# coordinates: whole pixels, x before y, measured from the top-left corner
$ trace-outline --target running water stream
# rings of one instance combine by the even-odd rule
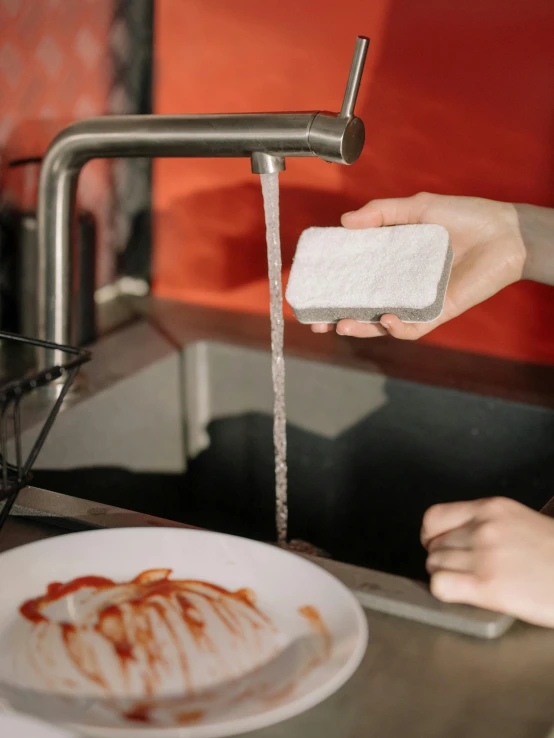
[[[277,543],[281,546],[300,553],[322,556],[327,556],[326,552],[310,544],[300,540],[288,541],[288,508],[287,463],[286,413],[285,390],[284,328],[282,284],[282,265],[279,216],[279,176],[277,172],[260,174],[265,213],[270,297],[271,345],[272,353],[272,373],[274,396],[274,422],[273,433],[275,453],[275,484]]]
[[[282,286],[282,265],[279,217],[279,174],[275,173],[260,174],[264,205],[266,230],[270,300],[271,339],[272,357],[272,373],[274,396],[274,422],[273,433],[275,452],[275,477],[277,542],[283,546],[287,541],[288,513],[287,490],[287,459],[285,381],[284,342],[284,324]]]

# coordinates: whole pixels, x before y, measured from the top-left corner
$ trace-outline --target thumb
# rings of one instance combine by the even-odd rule
[[[373,200],[368,203],[358,210],[344,214],[341,220],[343,226],[350,229],[354,229],[398,225],[415,224],[424,222],[425,212],[434,196],[426,193],[420,193],[411,197],[405,198],[396,198]]]

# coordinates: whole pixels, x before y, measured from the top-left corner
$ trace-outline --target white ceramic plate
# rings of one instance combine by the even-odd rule
[[[198,738],[233,735],[265,727],[298,714],[316,705],[341,687],[355,671],[365,652],[368,637],[366,616],[350,590],[323,569],[289,552],[250,540],[199,530],[137,528],[100,530],[69,534],[23,546],[0,555],[0,697],[16,710],[64,725],[85,735],[119,738],[150,736]],[[170,580],[202,580],[234,592],[247,588],[255,594],[255,609],[245,594],[217,595],[189,583],[171,603],[194,605],[193,616],[203,613],[204,630],[199,631],[188,614],[175,625],[175,610],[167,609],[167,625],[156,631],[158,651],[139,644],[146,620],[129,621],[129,610],[118,618],[137,641],[130,659],[118,644],[113,649],[113,623],[109,620],[110,649],[104,639],[92,662],[85,652],[99,632],[92,627],[78,639],[59,622],[84,619],[86,609],[106,592],[122,594],[123,588],[100,585],[63,596],[43,610],[52,622],[32,623],[18,612],[22,603],[45,593],[48,584],[88,576],[104,577],[117,583],[128,583],[145,570],[171,569]],[[153,654],[161,674],[154,699],[144,698],[143,654]],[[153,594],[127,606],[137,618],[147,616],[156,628]],[[176,632],[189,639],[183,649],[175,648]],[[187,696],[183,683],[196,685],[195,697]],[[145,601],[150,610],[141,610]]]
[[[69,733],[63,730],[24,716],[7,714],[0,714],[0,736],[18,738],[74,738],[74,734]]]

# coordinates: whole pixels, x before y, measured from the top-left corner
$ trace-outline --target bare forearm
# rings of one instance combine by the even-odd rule
[[[515,207],[518,215],[521,234],[527,254],[522,278],[554,286],[554,209],[547,208],[524,204],[517,204]]]

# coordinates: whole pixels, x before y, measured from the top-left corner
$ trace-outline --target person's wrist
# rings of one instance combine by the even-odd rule
[[[515,204],[514,209],[518,218],[518,225],[526,255],[523,270],[522,278],[547,284],[554,285],[554,210],[529,204]]]
[[[516,282],[520,280],[529,278],[526,274],[526,270],[529,256],[526,244],[523,237],[518,209],[516,205],[509,203],[503,203],[503,221],[501,237],[506,240],[508,248],[508,259],[513,271],[513,281]]]
[[[530,234],[532,215],[532,207],[528,205],[515,203],[513,207],[516,213],[518,220],[518,227],[525,250],[525,259],[522,271],[522,280],[535,280],[534,268],[536,260],[531,241]]]

